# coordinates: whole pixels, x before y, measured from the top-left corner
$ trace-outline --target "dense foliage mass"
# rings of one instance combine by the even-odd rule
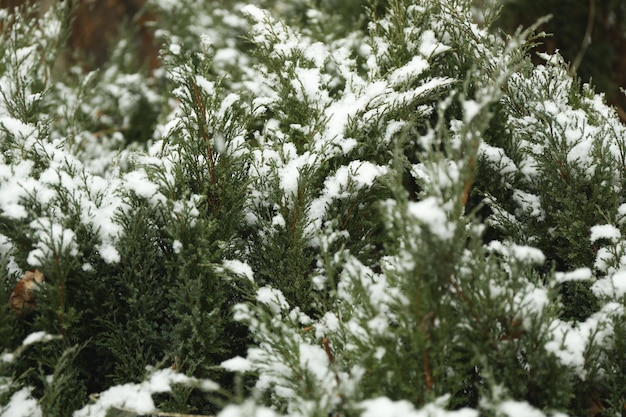
[[[110,63],[94,73],[72,65],[63,46],[72,12],[67,2],[57,2],[45,14],[34,9],[0,10],[0,287],[4,300],[0,309],[0,416],[121,416],[178,413],[230,416],[513,416],[620,415],[626,406],[626,325],[623,318],[626,289],[626,241],[621,234],[626,218],[626,129],[592,87],[572,79],[560,55],[542,55],[542,65],[532,65],[529,52],[538,39],[531,29],[506,37],[489,30],[497,15],[487,6],[477,11],[468,0],[390,0],[384,4],[326,0],[237,4],[191,0],[153,0],[147,4],[157,14],[156,35],[163,44],[160,68],[141,72],[129,51],[131,35],[119,41]]]

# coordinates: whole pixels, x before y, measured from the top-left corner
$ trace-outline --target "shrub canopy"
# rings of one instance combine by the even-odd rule
[[[532,65],[529,50],[542,39],[533,27],[505,37],[491,28],[497,15],[491,5],[478,10],[467,0],[390,0],[384,4],[334,1],[242,4],[152,0],[145,6],[158,15],[155,34],[162,44],[159,68],[143,72],[128,53],[131,31],[120,39],[109,63],[89,73],[62,60],[72,9],[60,1],[44,13],[32,8],[0,11],[0,286],[7,301],[0,316],[0,415],[66,416],[163,415],[168,412],[229,416],[526,416],[615,414],[623,412],[626,381],[625,268],[625,129],[601,95],[572,77],[560,55],[541,55],[542,64]],[[17,283],[29,270],[46,278],[28,288],[37,303],[18,314],[8,305]]]

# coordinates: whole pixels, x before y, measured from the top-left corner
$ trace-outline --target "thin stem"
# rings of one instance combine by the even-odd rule
[[[206,119],[206,111],[203,105],[200,93],[197,85],[194,80],[192,86],[196,105],[194,107],[203,138],[206,144],[208,158],[209,160],[209,172],[211,183],[213,186],[217,188],[217,181],[215,171],[215,157],[211,145],[211,138],[209,134]],[[213,209],[217,203],[214,195],[207,195],[208,202]]]
[[[582,61],[587,49],[591,42],[591,37],[593,29],[595,18],[595,0],[589,0],[589,9],[588,16],[587,25],[584,37],[582,42],[581,47],[570,68],[570,75],[573,76],[577,71]]]
[[[211,146],[211,141],[206,124],[206,112],[202,103],[201,96],[197,85],[194,81],[193,87],[196,103],[196,111],[199,123],[201,127],[203,137],[206,143],[210,166],[209,168],[209,172],[212,184],[216,184],[215,171],[215,161]]]
[[[57,314],[59,321],[61,334],[64,340],[66,338],[65,323],[65,290],[65,277],[63,272],[61,268],[59,256],[57,255],[55,258],[55,268],[57,275],[58,283],[59,309]]]

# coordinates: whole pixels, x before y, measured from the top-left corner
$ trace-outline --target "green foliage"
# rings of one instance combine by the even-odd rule
[[[541,66],[530,62],[535,26],[504,38],[491,32],[496,13],[486,9],[478,23],[471,1],[301,2],[241,6],[187,1],[150,1],[147,7],[159,16],[157,37],[163,41],[162,67],[142,74],[126,38],[120,41],[106,66],[86,75],[81,68],[54,69],[64,47],[56,39],[68,29],[67,11],[61,1],[41,15],[34,9],[0,14],[6,48],[0,52],[0,292],[9,301],[24,271],[37,268],[46,280],[32,287],[37,309],[18,314],[5,303],[0,314],[0,413],[66,416],[150,415],[169,412],[232,416],[513,415],[587,415],[593,407],[606,414],[624,408],[624,270],[625,170],[624,127],[591,87],[571,78],[560,55],[545,55]]]

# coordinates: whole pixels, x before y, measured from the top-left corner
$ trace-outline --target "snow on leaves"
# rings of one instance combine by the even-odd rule
[[[158,411],[152,398],[154,394],[171,392],[173,384],[181,384],[189,386],[195,386],[205,391],[214,391],[219,389],[219,385],[211,381],[205,380],[201,381],[176,372],[170,368],[166,368],[152,372],[148,379],[138,384],[131,383],[114,386],[98,395],[97,400],[74,413],[75,417],[105,417],[111,408],[137,414],[148,414]]]
[[[224,205],[237,185],[241,193],[230,207],[241,208],[243,216],[199,256],[201,265],[251,289],[249,302],[234,306],[234,319],[247,324],[253,343],[245,354],[220,363],[226,371],[254,373],[255,397],[223,409],[221,416],[286,414],[296,416],[341,414],[472,417],[480,411],[453,407],[446,383],[464,382],[454,394],[477,388],[466,381],[479,378],[486,388],[492,375],[479,375],[495,355],[523,371],[531,366],[528,352],[544,351],[568,372],[584,381],[589,375],[586,354],[594,347],[611,347],[614,320],[622,317],[626,285],[626,246],[621,229],[626,217],[626,204],[601,213],[606,217],[584,226],[585,245],[596,247],[594,266],[567,264],[568,271],[546,272],[553,250],[539,237],[559,234],[559,227],[546,227],[561,210],[546,191],[557,186],[593,194],[593,185],[618,194],[625,171],[611,168],[623,162],[624,128],[587,86],[579,98],[561,63],[552,63],[520,71],[524,37],[514,37],[506,44],[471,21],[469,7],[427,0],[393,10],[346,38],[321,41],[307,31],[299,31],[256,5],[244,6],[238,16],[220,9],[209,20],[248,33],[250,54],[212,32],[196,36],[197,50],[175,35],[165,50],[171,101],[153,92],[157,84],[113,67],[102,76],[106,98],[82,96],[96,75],[87,76],[77,91],[60,83],[45,94],[26,85],[23,100],[28,110],[49,97],[65,97],[59,114],[74,111],[105,127],[120,123],[115,132],[89,130],[76,121],[52,123],[48,131],[41,122],[16,117],[14,79],[1,72],[0,131],[4,149],[0,156],[0,221],[22,226],[30,246],[20,261],[41,268],[58,257],[76,260],[89,273],[99,260],[111,268],[125,264],[119,242],[127,232],[122,216],[144,207],[169,229],[158,250],[182,257],[196,249],[188,242],[223,220]],[[154,372],[145,382],[113,386],[75,416],[103,416],[111,406],[148,414],[156,409],[153,394],[170,392],[174,383],[201,386],[202,382],[166,369]],[[558,319],[558,289],[569,284],[587,284],[602,305],[580,323]],[[147,104],[164,106],[146,144],[125,144],[130,115],[143,98]],[[479,405],[501,415],[544,415],[526,401],[484,398]],[[22,77],[30,69],[40,71],[35,47],[15,47],[15,68]],[[0,235],[0,256],[11,275],[28,266],[15,264],[15,236]],[[512,233],[487,243],[475,200],[484,194],[489,225]],[[28,387],[15,391],[2,413],[15,407],[41,414]],[[404,375],[411,375],[411,401],[391,399]],[[303,306],[289,292],[300,280],[307,283]],[[302,268],[278,269],[287,257],[306,258]],[[40,27],[47,40],[59,30],[50,21]],[[257,268],[263,255],[271,258],[270,272]],[[164,10],[175,12],[174,2],[153,0]],[[309,19],[324,19],[319,11],[309,10]],[[362,232],[371,220],[377,235]],[[494,177],[480,183],[483,168]],[[205,380],[204,388],[215,391],[219,387]],[[374,242],[356,242],[358,233]],[[217,253],[229,256],[203,262]],[[85,259],[92,250],[99,259]],[[88,247],[83,235],[93,235]]]
[[[417,410],[411,402],[405,400],[393,401],[386,397],[379,397],[361,402],[360,407],[363,411],[361,417],[380,417],[384,416],[393,417],[400,417],[404,416],[411,417],[425,417],[434,415],[444,417],[476,417],[479,415],[478,411],[467,408],[454,411],[449,411],[443,406],[448,398],[441,398],[427,405],[421,409]]]

